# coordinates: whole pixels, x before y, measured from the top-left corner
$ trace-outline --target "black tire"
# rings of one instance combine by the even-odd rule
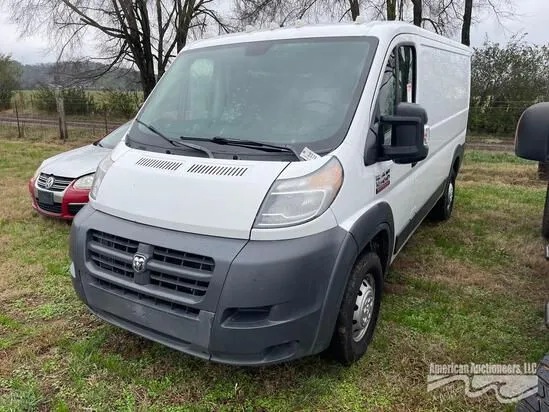
[[[546,354],[544,358],[538,367],[537,373],[538,379],[538,392],[535,394],[519,402],[516,409],[517,412],[549,412],[549,354]]]
[[[381,262],[377,254],[373,252],[368,252],[355,263],[348,281],[338,316],[331,345],[332,354],[341,362],[345,364],[350,364],[358,360],[366,351],[373,337],[374,332],[379,312],[383,285],[383,275]],[[371,315],[367,327],[364,327],[360,333],[354,333],[357,323],[353,318],[356,309],[358,314],[357,298],[364,295],[359,293],[364,286],[373,283],[373,293],[369,292],[368,297],[373,296],[373,303],[370,311]]]
[[[449,219],[452,213],[454,204],[455,196],[455,184],[456,176],[453,168],[446,184],[444,192],[442,196],[435,205],[429,214],[429,219],[440,222],[445,221]]]
[[[546,197],[544,210],[542,222],[542,235],[545,239],[549,241],[549,184],[548,182]]]

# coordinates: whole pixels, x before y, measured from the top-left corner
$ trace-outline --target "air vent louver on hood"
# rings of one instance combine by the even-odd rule
[[[157,159],[144,157],[139,159],[136,163],[136,165],[147,167],[160,169],[174,171],[178,169],[183,163],[179,162]]]
[[[238,177],[243,176],[248,169],[248,167],[242,167],[228,166],[218,165],[198,164],[194,164],[186,171],[189,173],[203,174],[207,175],[228,176]]]

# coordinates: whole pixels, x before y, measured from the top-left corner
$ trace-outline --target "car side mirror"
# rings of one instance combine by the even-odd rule
[[[390,159],[399,164],[406,164],[415,163],[425,159],[428,154],[428,148],[425,144],[424,136],[425,134],[425,125],[428,121],[427,114],[424,108],[418,104],[412,103],[399,103],[393,116],[381,116],[378,136],[383,136],[384,125],[391,125],[391,145],[382,144],[381,149],[381,157],[388,160]]]
[[[515,139],[515,152],[517,156],[526,159],[541,162],[549,162],[549,102],[535,104],[526,109],[519,120],[517,127]]]

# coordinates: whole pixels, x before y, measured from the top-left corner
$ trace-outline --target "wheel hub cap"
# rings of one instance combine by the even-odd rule
[[[454,195],[454,186],[452,182],[450,182],[448,188],[448,199],[447,206],[448,210],[450,210],[452,206]]]
[[[361,284],[356,298],[353,315],[353,333],[352,333],[354,341],[360,341],[365,335],[372,318],[373,314],[375,298],[375,294],[373,276],[369,273],[362,282]]]

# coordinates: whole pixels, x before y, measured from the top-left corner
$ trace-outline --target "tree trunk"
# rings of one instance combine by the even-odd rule
[[[396,0],[388,0],[386,1],[387,9],[387,20],[393,21],[396,20]]]
[[[463,18],[463,23],[461,36],[461,40],[462,44],[470,46],[470,34],[472,18],[473,0],[465,0],[465,6]]]
[[[351,18],[352,16],[352,21],[356,21],[357,17],[360,15],[360,11],[359,4],[358,0],[349,0],[350,6]]]
[[[139,69],[140,73],[140,77],[141,83],[143,90],[145,100],[152,91],[156,84],[156,77],[154,71],[153,65],[147,65]]]
[[[419,27],[423,26],[422,25],[422,0],[412,0],[413,6],[413,24]]]
[[[162,16],[162,7],[161,0],[156,0],[156,9],[158,30],[159,32],[157,44],[157,57],[158,55],[157,64],[157,69],[158,79],[160,79],[164,73],[165,67],[163,63],[164,52],[163,48],[164,40],[164,36]]]

